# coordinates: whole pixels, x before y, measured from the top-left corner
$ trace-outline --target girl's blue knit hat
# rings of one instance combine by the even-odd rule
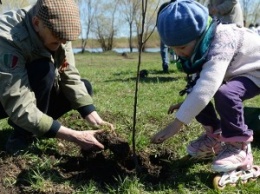
[[[161,11],[158,17],[158,22],[157,26],[160,37],[163,43],[169,46],[177,46],[184,45],[197,38],[203,33],[207,26],[208,17],[209,17],[208,9],[199,3],[194,0],[176,0],[175,2],[171,3]]]

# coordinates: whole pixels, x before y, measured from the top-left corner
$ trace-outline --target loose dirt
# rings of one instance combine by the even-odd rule
[[[100,188],[104,188],[104,193],[107,184],[112,185],[117,183],[118,176],[122,179],[127,176],[139,176],[145,183],[154,185],[160,182],[165,182],[170,181],[174,178],[171,171],[169,170],[171,162],[175,157],[172,151],[168,150],[158,150],[155,152],[141,152],[133,153],[132,149],[128,143],[114,132],[113,133],[105,131],[104,132],[96,135],[96,137],[106,148],[102,151],[79,151],[79,154],[75,156],[66,156],[52,150],[49,154],[49,160],[53,161],[53,167],[50,172],[43,172],[47,179],[54,175],[59,178],[60,181],[56,184],[52,184],[51,188],[45,192],[37,192],[32,190],[30,186],[31,186],[29,175],[31,173],[31,164],[30,159],[20,156],[13,157],[9,156],[4,152],[1,153],[0,168],[1,179],[0,186],[0,193],[8,194],[27,193],[72,193],[74,188],[62,186],[62,181],[69,181],[75,184],[75,188],[80,184],[85,184],[92,180],[98,183]],[[70,146],[66,146],[62,148],[64,153],[70,149]],[[40,157],[44,157],[42,153],[37,153],[37,150],[31,150]],[[56,165],[54,164],[57,160],[61,161]],[[46,150],[44,154],[48,154]]]

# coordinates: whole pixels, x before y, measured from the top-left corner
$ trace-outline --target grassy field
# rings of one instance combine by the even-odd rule
[[[150,145],[150,137],[173,119],[174,115],[167,115],[168,107],[174,103],[180,102],[184,99],[178,95],[179,91],[185,87],[185,75],[177,71],[175,65],[171,64],[169,74],[162,74],[161,61],[159,53],[143,53],[141,68],[149,71],[148,77],[140,80],[138,94],[136,136],[136,145],[137,153],[146,153],[155,156],[166,149],[171,157],[158,162],[160,164],[167,164],[168,169],[163,169],[167,175],[167,179],[151,181],[144,174],[132,173],[119,173],[107,178],[114,181],[104,182],[94,176],[95,172],[91,171],[94,164],[83,158],[78,147],[70,143],[55,139],[41,140],[37,141],[27,153],[16,157],[8,156],[4,151],[4,144],[11,131],[5,120],[1,120],[0,151],[1,149],[0,166],[1,179],[0,184],[0,193],[90,193],[96,193],[161,194],[183,193],[190,194],[207,193],[212,194],[221,192],[213,189],[212,180],[216,174],[211,171],[211,161],[206,162],[184,161],[180,159],[186,155],[186,147],[189,142],[197,137],[203,131],[200,125],[194,121],[183,129],[174,137],[168,140],[161,145]],[[131,53],[124,57],[117,53],[110,52],[106,53],[88,53],[76,55],[77,66],[83,78],[89,79],[93,85],[94,91],[94,104],[102,117],[115,125],[116,132],[132,146],[132,138],[134,99],[137,72],[138,53]],[[222,193],[259,193],[260,189],[259,180],[245,184],[240,183],[235,187],[226,187]],[[91,128],[82,121],[75,111],[65,114],[60,120],[69,127],[80,130]],[[260,165],[260,148],[257,140],[253,143],[254,163]],[[248,106],[258,106],[260,99],[256,98],[244,103]],[[102,158],[101,166],[105,166],[112,161]],[[109,171],[109,167],[103,170],[103,175]]]

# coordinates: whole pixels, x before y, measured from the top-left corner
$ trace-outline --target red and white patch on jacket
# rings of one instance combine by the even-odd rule
[[[4,65],[11,67],[13,69],[15,69],[18,63],[18,59],[20,59],[15,55],[8,53],[6,54],[4,54],[3,57],[3,61]]]

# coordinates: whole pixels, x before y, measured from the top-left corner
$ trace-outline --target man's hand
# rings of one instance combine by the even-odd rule
[[[74,143],[75,143],[80,146],[83,150],[90,150],[95,149],[93,150],[100,149],[104,149],[104,144],[103,146],[100,142],[99,143],[95,137],[95,136],[96,133],[100,133],[104,130],[91,130],[87,131],[76,131],[75,133],[76,135]]]
[[[104,149],[104,144],[103,146],[100,142],[99,143],[95,137],[96,132],[97,133],[100,133],[104,130],[92,130],[82,131],[78,131],[68,128],[61,126],[56,135],[57,138],[63,139],[68,141],[73,142],[78,145],[84,150],[89,150]]]
[[[94,111],[92,112],[84,118],[91,124],[91,125],[98,129],[104,127],[106,129],[108,128],[110,130],[114,130],[114,128],[113,124],[110,123],[105,121],[100,117],[96,111]]]

